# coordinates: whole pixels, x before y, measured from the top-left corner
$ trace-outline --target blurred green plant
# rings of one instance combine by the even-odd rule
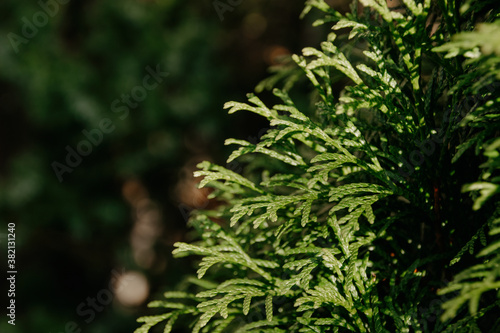
[[[317,48],[309,47],[292,57],[296,65],[289,65],[258,87],[284,86],[273,91],[278,101],[270,107],[254,94],[248,95],[248,103],[232,102],[225,104],[230,113],[246,110],[266,118],[271,127],[258,143],[232,139],[225,142],[239,146],[228,159],[247,164],[242,175],[205,161],[194,175],[204,177],[200,184],[214,189],[211,195],[221,203],[216,209],[195,211],[189,221],[200,236],[192,243],[177,242],[174,255],[201,255],[197,277],[181,284],[178,291],[164,293],[165,299],[148,304],[165,312],[137,319],[143,325],[134,332],[144,333],[162,322],[167,333],[178,323],[194,332],[497,332],[500,328],[499,260],[500,256],[498,187],[499,123],[498,33],[499,8],[491,1],[403,0],[395,7],[384,0],[355,0],[350,13],[340,14],[322,0],[308,0],[303,14],[315,8],[325,15],[315,23],[332,25],[333,30]],[[310,107],[294,104],[297,65],[314,90]],[[331,87],[341,76],[348,79],[340,95]]]
[[[45,4],[56,3],[49,1],[22,2],[9,0],[0,2],[0,95],[2,115],[0,127],[0,219],[3,225],[16,222],[18,235],[18,254],[20,269],[17,294],[19,305],[17,326],[0,326],[1,332],[62,331],[66,322],[76,320],[86,332],[100,332],[105,325],[107,332],[122,331],[135,323],[131,314],[110,309],[89,326],[75,314],[76,306],[107,284],[111,270],[117,266],[135,267],[128,250],[131,210],[120,192],[127,179],[139,179],[148,185],[153,182],[157,188],[147,187],[152,195],[172,216],[168,226],[171,230],[184,229],[184,222],[169,199],[170,192],[158,197],[154,191],[173,188],[173,177],[186,158],[185,139],[207,143],[219,138],[224,120],[219,109],[222,102],[223,80],[227,71],[217,60],[217,33],[221,28],[217,19],[205,14],[212,8],[177,0],[157,1],[57,1],[57,10],[44,11]],[[67,145],[76,150],[81,140],[88,140],[82,132],[100,128],[107,118],[113,126],[113,131],[104,134],[102,138],[72,171],[63,173],[61,183],[52,166],[55,161],[66,165]],[[153,89],[147,91],[147,97],[128,106],[128,116],[113,109],[113,102],[133,93],[133,88],[142,85],[150,67],[154,72],[157,67],[170,74]],[[125,101],[115,107],[125,107]]]
[[[3,165],[4,174],[0,202],[2,206],[15,208],[30,205],[30,211],[16,211],[18,221],[26,221],[32,227],[52,222],[55,216],[74,221],[70,225],[76,237],[90,237],[93,228],[113,228],[124,223],[125,216],[117,214],[113,207],[121,205],[119,196],[110,202],[109,194],[98,189],[105,187],[103,179],[110,183],[119,182],[128,177],[140,177],[153,168],[182,156],[181,144],[186,129],[191,128],[202,137],[215,137],[220,118],[210,112],[217,104],[217,86],[222,74],[210,64],[215,51],[209,38],[215,31],[209,22],[198,20],[195,7],[183,5],[180,1],[165,1],[155,5],[133,1],[117,4],[111,1],[100,2],[99,5],[75,1],[61,7],[60,12],[25,45],[20,45],[17,55],[8,44],[3,44],[0,66],[2,84],[8,89],[3,96],[5,113],[11,128],[5,128],[4,140],[9,140],[3,156],[10,164]],[[65,173],[62,186],[50,164],[54,161],[64,162],[67,145],[74,147],[84,138],[82,131],[98,128],[102,119],[110,119],[116,127],[71,174]],[[113,101],[131,93],[132,88],[141,84],[149,66],[169,72],[169,77],[154,89],[148,92],[145,100],[129,108],[129,117],[113,111]],[[2,12],[17,13],[3,23],[3,30],[22,31],[22,21],[17,18],[28,17],[39,9],[36,3],[28,5],[11,1],[2,3]],[[76,196],[71,201],[71,193],[77,190],[87,193],[97,203],[86,209]],[[89,215],[99,219],[102,223],[98,225],[86,223]],[[178,24],[174,17],[183,17]],[[62,206],[52,205],[59,201]]]

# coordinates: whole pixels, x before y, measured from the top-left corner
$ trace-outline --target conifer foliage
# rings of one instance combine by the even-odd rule
[[[270,106],[251,93],[246,103],[230,102],[225,106],[229,113],[245,111],[255,113],[269,120],[269,128],[258,143],[232,139],[225,143],[237,146],[227,161],[235,160],[245,166],[241,174],[208,162],[201,163],[195,175],[204,177],[199,186],[214,188],[211,196],[223,204],[210,211],[194,211],[189,222],[200,234],[194,243],[177,243],[174,253],[179,256],[195,255],[200,259],[196,278],[191,278],[176,291],[165,293],[164,299],[151,302],[150,307],[163,309],[159,314],[140,318],[137,333],[145,333],[158,324],[165,333],[184,323],[191,332],[500,332],[500,240],[500,136],[500,12],[494,1],[408,0],[362,0],[353,3],[351,13],[339,14],[323,0],[308,0],[303,15],[313,11],[323,14],[314,24],[333,28],[318,48],[309,47],[293,57],[294,65],[281,66],[260,88],[273,86],[277,103]],[[299,105],[293,97],[309,87],[310,105]],[[333,88],[333,83],[345,82],[342,92]]]

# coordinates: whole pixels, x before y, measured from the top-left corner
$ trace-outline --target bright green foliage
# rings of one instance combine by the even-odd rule
[[[257,144],[241,140],[227,140],[238,147],[228,159],[246,163],[244,176],[205,161],[195,175],[204,177],[200,185],[214,187],[213,197],[224,203],[214,210],[194,212],[190,222],[201,238],[193,244],[177,243],[175,255],[201,255],[197,285],[188,288],[194,294],[166,293],[166,299],[175,298],[175,302],[154,301],[150,306],[170,308],[166,315],[140,318],[145,324],[136,332],[144,332],[159,322],[167,322],[165,332],[170,332],[172,322],[181,316],[190,316],[192,332],[440,332],[499,331],[498,315],[500,308],[500,208],[498,204],[500,155],[498,73],[500,61],[497,10],[492,2],[468,1],[461,8],[456,1],[424,1],[402,0],[404,6],[390,9],[385,0],[361,0],[362,7],[354,3],[352,13],[342,15],[320,0],[306,1],[305,14],[315,8],[325,13],[315,24],[330,24],[337,33],[330,33],[319,48],[304,48],[302,55],[293,56],[294,61],[313,88],[311,108],[294,104],[296,70],[289,66],[261,85],[261,89],[283,81],[285,89],[274,89],[278,102],[271,107],[254,95],[249,95],[248,103],[230,102],[225,105],[230,112],[251,111],[269,120],[270,128]],[[331,85],[342,79],[346,84],[340,95]]]

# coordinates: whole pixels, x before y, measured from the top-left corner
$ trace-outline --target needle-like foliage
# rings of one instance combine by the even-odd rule
[[[230,102],[225,106],[229,113],[244,111],[255,113],[269,120],[269,128],[258,143],[232,139],[225,143],[237,146],[228,159],[246,165],[242,175],[208,162],[201,163],[195,175],[204,178],[199,185],[213,187],[212,196],[222,203],[215,210],[193,212],[190,222],[200,235],[195,243],[176,243],[175,255],[199,255],[198,276],[185,291],[165,293],[165,300],[152,302],[149,306],[164,308],[166,313],[138,319],[144,323],[135,333],[148,332],[151,327],[164,322],[164,332],[170,332],[176,321],[187,323],[192,332],[494,332],[500,330],[500,206],[497,201],[500,190],[500,92],[500,13],[494,1],[368,0],[354,1],[351,13],[339,14],[323,0],[308,0],[303,14],[316,10],[324,13],[315,25],[328,24],[333,30],[317,48],[307,47],[273,76],[258,86],[261,91],[272,83],[277,101],[272,107],[251,93],[246,103]],[[310,86],[312,107],[296,104],[294,97],[305,89],[294,85],[304,77]],[[342,92],[334,90],[333,82],[345,82]]]

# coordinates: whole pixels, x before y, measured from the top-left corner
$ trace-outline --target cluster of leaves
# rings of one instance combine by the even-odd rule
[[[498,41],[490,42],[492,31],[498,31],[498,10],[491,1],[429,1],[402,0],[396,9],[384,0],[362,0],[353,4],[352,12],[342,15],[321,0],[306,1],[304,13],[317,8],[325,15],[314,24],[332,24],[334,30],[318,48],[305,48],[301,55],[292,56],[297,68],[284,68],[290,75],[277,74],[276,85],[284,80],[284,89],[274,89],[274,94],[279,101],[270,108],[255,95],[249,95],[248,103],[230,102],[225,105],[230,113],[244,110],[261,115],[269,121],[271,127],[258,143],[230,139],[227,143],[239,146],[228,159],[246,162],[244,176],[205,161],[195,175],[204,177],[200,185],[214,188],[212,196],[224,203],[215,210],[194,212],[191,221],[201,238],[192,244],[178,243],[175,255],[201,255],[197,280],[183,292],[165,293],[166,301],[154,301],[149,306],[169,309],[165,314],[139,318],[144,324],[135,333],[146,332],[158,323],[166,321],[165,332],[170,332],[179,316],[191,316],[191,332],[447,332],[494,331],[500,329],[500,323],[494,314],[500,310],[499,278],[500,272],[500,206],[495,202],[499,188],[499,140]],[[292,97],[298,67],[313,87],[313,108],[296,106]],[[331,86],[340,77],[346,78],[346,85],[340,95]]]
[[[454,317],[463,305],[468,303],[470,313],[475,316],[482,315],[484,311],[484,293],[497,294],[497,306],[500,295],[500,220],[500,206],[497,196],[500,192],[500,139],[498,135],[500,124],[500,98],[498,94],[480,95],[486,86],[498,89],[500,76],[500,39],[490,38],[500,34],[500,19],[491,23],[478,24],[476,31],[470,32],[464,32],[453,36],[452,41],[435,50],[441,52],[447,52],[446,58],[453,58],[459,56],[466,58],[465,65],[471,68],[456,87],[476,96],[481,96],[482,102],[473,104],[470,112],[456,125],[468,129],[468,134],[457,148],[457,152],[451,161],[456,162],[468,148],[475,148],[476,154],[482,154],[487,158],[484,163],[479,166],[482,170],[477,181],[463,186],[462,191],[467,192],[472,192],[474,201],[473,209],[478,210],[487,204],[496,205],[494,212],[488,220],[484,220],[479,235],[484,234],[484,230],[488,227],[491,240],[488,245],[486,240],[482,241],[484,248],[476,255],[482,259],[481,263],[469,267],[455,276],[451,284],[440,292],[443,294],[453,292],[458,292],[459,296],[443,304],[446,311],[443,316],[445,319]],[[459,258],[467,249],[471,250],[478,234],[476,234],[464,247],[455,260]]]

